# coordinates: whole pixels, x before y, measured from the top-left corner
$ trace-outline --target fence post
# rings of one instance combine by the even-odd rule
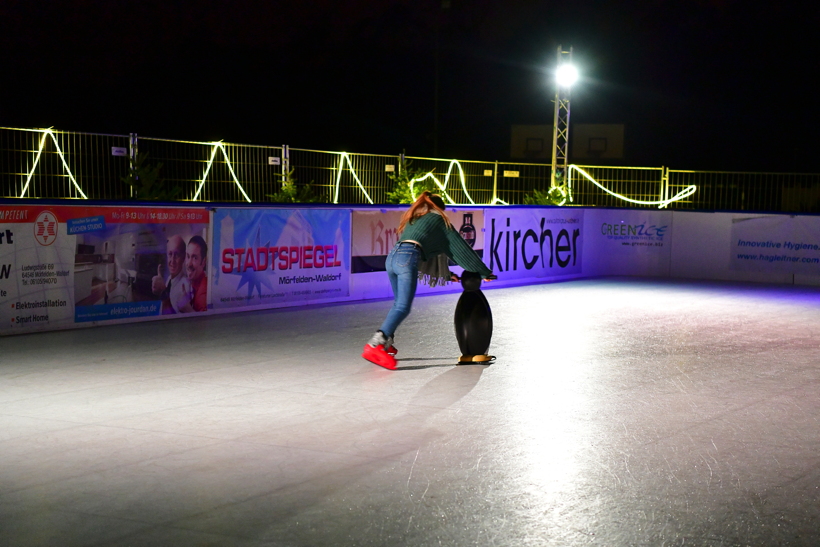
[[[135,133],[130,133],[129,144],[129,154],[131,163],[129,169],[133,168],[136,164],[138,156],[138,135]],[[134,190],[133,186],[129,185],[129,194],[132,198]]]
[[[282,162],[281,162],[283,182],[287,179],[287,174],[290,170],[289,165],[290,164],[289,159],[289,146],[283,143],[282,148]]]
[[[667,167],[662,167],[661,177],[661,200],[667,200],[669,195],[669,176]],[[667,208],[668,204],[663,204],[661,208]]]
[[[498,199],[497,190],[498,161],[496,160],[494,164],[493,187],[492,201],[490,202],[494,205],[496,204]]]

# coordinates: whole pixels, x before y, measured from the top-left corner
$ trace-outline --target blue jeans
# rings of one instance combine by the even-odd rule
[[[399,325],[410,313],[418,282],[418,264],[421,252],[417,245],[410,243],[397,243],[388,254],[386,261],[386,269],[394,295],[394,302],[380,329],[387,337],[392,336]]]

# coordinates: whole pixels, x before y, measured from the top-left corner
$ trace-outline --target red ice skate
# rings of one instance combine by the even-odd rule
[[[379,345],[375,347],[365,343],[362,355],[363,358],[375,364],[390,370],[396,370],[396,361],[393,355],[386,352],[383,345]]]
[[[370,340],[364,347],[362,357],[375,364],[391,370],[396,370],[396,361],[393,356],[397,351],[392,345],[392,337],[386,337],[381,331],[377,331]]]

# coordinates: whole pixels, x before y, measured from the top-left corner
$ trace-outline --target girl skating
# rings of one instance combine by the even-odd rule
[[[453,275],[448,270],[446,257],[451,259],[466,270],[477,272],[485,280],[494,278],[492,272],[462,238],[444,213],[445,205],[440,196],[424,191],[402,216],[398,229],[399,241],[388,254],[386,261],[386,269],[394,296],[394,302],[380,328],[365,345],[362,355],[367,361],[392,370],[396,368],[395,351],[393,344],[395,331],[404,319],[409,315],[420,275],[419,266],[423,265],[421,275],[432,286],[452,279]]]

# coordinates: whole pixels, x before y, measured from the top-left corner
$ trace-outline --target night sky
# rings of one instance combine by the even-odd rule
[[[626,143],[624,165],[744,171],[820,172],[817,85],[810,82],[817,71],[820,10],[817,3],[770,3],[724,0],[590,2],[586,1],[476,0],[214,1],[64,1],[0,0],[0,126],[47,127],[74,131],[274,145],[287,144],[296,148],[384,154],[433,155],[437,55],[440,68],[438,158],[509,160],[511,124],[552,124],[554,88],[551,79],[558,45],[570,46],[584,78],[572,89],[572,123],[625,123]]]

